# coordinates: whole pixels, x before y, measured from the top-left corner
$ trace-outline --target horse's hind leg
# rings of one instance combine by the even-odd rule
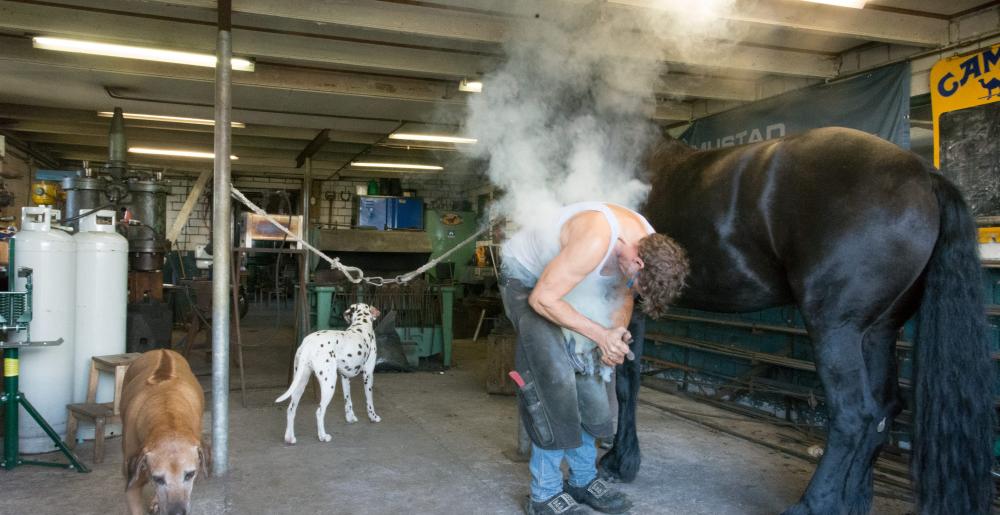
[[[616,368],[616,393],[619,405],[617,431],[614,438],[613,448],[600,459],[598,467],[601,476],[608,479],[630,482],[635,479],[641,462],[641,458],[636,429],[636,412],[639,388],[641,384],[641,366],[639,360],[642,356],[645,330],[645,316],[637,312],[633,316],[628,328],[634,339],[630,347],[636,359],[632,361],[627,360]]]
[[[786,511],[786,515],[815,514],[845,514],[860,515],[869,513],[873,497],[872,469],[892,422],[899,409],[897,398],[894,350],[897,327],[895,322],[886,321],[865,331],[847,327],[825,332],[816,337],[817,369],[826,392],[827,408],[830,419],[825,452],[817,469],[799,503]]]
[[[868,461],[857,460],[853,463],[847,477],[846,487],[847,503],[853,513],[868,513],[873,499],[873,470],[875,461],[886,443],[895,418],[902,409],[898,388],[896,349],[896,343],[900,322],[888,321],[869,329],[864,339],[863,350],[869,382],[870,392],[879,409],[876,418],[876,431],[865,433],[860,451],[861,456],[872,456]]]

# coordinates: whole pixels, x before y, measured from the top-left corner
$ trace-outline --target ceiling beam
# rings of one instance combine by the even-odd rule
[[[110,124],[109,119],[96,117],[96,111],[0,103],[0,127],[19,131],[61,134],[94,133],[106,135]],[[309,141],[315,136],[315,129],[251,124],[243,128],[233,129],[234,137],[246,136]],[[146,129],[176,132],[205,133],[210,135],[214,132],[212,126],[156,122],[137,120],[126,120],[126,126],[129,131],[136,129]],[[368,145],[373,144],[383,138],[384,134],[346,131],[331,131],[329,135],[330,141]]]
[[[306,35],[275,33],[269,31],[233,28],[233,54],[266,59],[324,63],[344,67],[353,67],[386,72],[404,72],[412,75],[456,79],[477,75],[493,65],[483,64],[496,58],[466,53],[440,51],[394,45],[341,40],[331,41]],[[119,13],[95,12],[68,5],[36,4],[2,0],[0,4],[0,27],[34,34],[55,35],[213,53],[215,46],[215,29],[211,25],[179,19],[158,19],[132,15],[124,10]],[[234,79],[248,72],[234,72]]]
[[[329,132],[329,129],[323,129],[307,144],[295,158],[296,168],[300,168],[304,165],[306,160],[312,158],[316,153],[320,151],[329,140],[328,136]]]
[[[136,159],[129,158],[129,165],[138,168],[163,169],[168,176],[180,171],[184,175],[196,175],[203,170],[211,168],[211,161],[185,161],[159,158],[151,156],[136,156]],[[282,166],[263,160],[240,160],[231,162],[234,175],[274,177],[302,178],[304,171],[293,166]],[[443,177],[468,177],[472,172],[461,166],[451,167],[446,166],[446,170],[438,173],[401,172],[341,170],[340,177],[387,177],[405,175],[423,175]],[[89,149],[63,149],[58,154],[61,159],[73,161],[89,161],[94,166],[104,162],[107,158],[107,153]],[[313,170],[331,174],[342,168],[342,163],[319,161],[313,161]]]
[[[314,160],[335,155],[337,160],[347,159],[356,155],[361,151],[383,157],[390,157],[424,159],[450,159],[460,156],[452,150],[409,148],[402,148],[326,142],[320,149],[310,154]],[[126,139],[129,147],[147,147],[210,151],[213,145],[213,139],[204,137],[211,134],[173,133],[165,131],[135,130],[126,125]],[[37,133],[6,129],[28,142],[51,145],[99,147],[106,148],[108,144],[108,137],[106,133],[75,133],[59,134]],[[243,154],[256,156],[279,157],[294,163],[301,152],[302,144],[293,148],[289,143],[298,143],[294,140],[281,140],[279,145],[261,145],[256,142],[261,138],[252,138],[244,139],[234,135],[233,147],[242,149]]]
[[[866,9],[856,9],[790,0],[735,0],[734,4],[718,12],[721,19],[758,24],[839,37],[851,37],[859,39],[926,47],[937,47],[948,43],[950,22],[946,20],[896,12]],[[690,0],[606,0],[611,4],[671,11],[689,8]]]
[[[368,0],[352,0],[347,2],[340,0],[233,0],[233,12],[278,17],[390,32],[397,32],[439,38],[491,43],[501,41],[505,36],[508,21],[500,17],[454,10],[431,9],[419,6]],[[216,0],[155,0],[164,3],[211,9],[216,9]]]
[[[317,44],[317,39],[299,35],[269,33],[262,30],[233,29],[234,53],[258,58],[320,63],[329,65],[452,79],[480,75],[494,69],[498,62],[495,57],[412,48],[389,44],[339,41],[334,44]],[[162,20],[121,14],[99,13],[58,6],[20,3],[0,0],[0,28],[30,33],[82,37],[211,52],[214,48],[214,31],[201,23],[185,23],[181,20]],[[673,48],[664,49],[659,57],[666,62],[721,69],[730,69],[797,76],[830,77],[836,75],[836,63],[828,56],[785,50],[743,46],[724,42],[713,43],[714,55],[696,55]],[[446,31],[476,32],[475,26],[457,27],[462,20],[454,20],[435,9],[421,8],[436,14],[438,29],[430,30],[401,24],[397,30],[413,30],[412,34],[435,37]],[[295,6],[298,2],[275,2],[270,4],[273,11],[288,8],[287,17],[302,19],[286,5]],[[483,35],[499,43],[503,39],[487,31]],[[383,11],[374,9],[371,16],[386,17]],[[339,9],[331,9],[327,17],[335,17]],[[353,19],[340,23],[350,27]],[[236,72],[233,79],[244,73]]]
[[[691,106],[686,104],[673,102],[659,102],[655,109],[653,119],[657,121],[690,121],[692,118],[692,111]]]
[[[206,166],[211,167],[211,160],[192,158],[128,154],[128,162],[130,166],[156,166],[169,168],[182,167],[189,169],[202,169]],[[49,148],[51,153],[63,159],[74,160],[87,160],[95,162],[104,162],[107,158],[106,151],[102,152],[99,148],[91,147],[62,145]],[[233,168],[251,166],[268,167],[285,171],[296,170],[293,158],[240,156],[238,160],[233,160]],[[330,161],[320,160],[314,161],[313,167],[317,170],[337,170],[346,160],[346,156],[343,161]],[[234,153],[238,154],[241,149],[233,149]]]
[[[35,143],[40,147],[48,148],[55,152],[84,149],[106,151],[108,138],[99,138],[92,136],[67,136],[34,138],[21,136],[25,141]],[[260,158],[276,160],[273,164],[298,168],[295,164],[296,155],[295,150],[267,148],[240,145],[234,142],[232,153],[238,155],[240,160],[247,158]],[[381,158],[435,161],[433,162],[448,161],[455,157],[454,153],[435,153],[427,150],[401,149],[377,147],[369,154]],[[211,151],[212,143],[199,145],[179,145],[159,140],[140,140],[127,135],[129,147],[145,147],[200,151]],[[342,149],[329,149],[313,155],[313,161],[334,161],[342,164],[354,158],[358,152]],[[147,154],[128,153],[129,160],[146,158]],[[203,161],[198,158],[178,157],[179,161]]]
[[[135,146],[167,145],[171,146],[212,147],[214,141],[211,133],[202,133],[180,132],[135,128],[127,125],[126,130],[127,141]],[[78,144],[96,146],[106,146],[108,142],[107,130],[93,130],[85,132],[69,132],[63,134],[36,132],[17,132],[27,141],[55,144]],[[233,134],[233,146],[250,147],[286,151],[293,154],[302,148],[303,144],[300,140],[243,136]],[[355,144],[330,142],[323,148],[327,151],[349,153],[360,151],[368,146]]]
[[[71,122],[24,120],[3,121],[4,115],[0,112],[0,128],[22,132],[34,132],[56,134],[77,134],[97,129],[95,133],[106,135],[109,126]],[[249,126],[239,130],[240,134],[264,138],[309,140],[304,137],[298,137],[299,132],[310,134],[314,134],[316,130],[286,127],[264,126]],[[365,133],[354,133],[340,131],[336,138],[331,130],[331,140],[353,143],[366,144],[372,144],[384,136],[377,134],[372,134],[369,141],[357,136]],[[136,127],[183,132],[207,133],[211,134],[211,127],[205,130],[180,129],[160,127],[152,127],[142,124],[131,125],[126,126],[131,130]]]
[[[502,42],[506,35],[511,18],[451,9],[365,0],[346,2],[334,0],[235,0],[232,5],[235,12],[368,29],[403,33],[422,36],[492,43]],[[736,0],[734,4],[718,13],[724,19],[799,30],[826,35],[931,47],[947,43],[949,24],[947,20],[888,11],[862,10],[807,3],[796,0]],[[611,5],[680,10],[689,8],[690,0],[605,0]],[[162,3],[214,9],[215,0],[154,0]],[[520,8],[514,7],[507,14],[530,12],[529,4],[522,3]]]
[[[757,92],[756,81],[682,74],[669,74],[662,77],[656,88],[657,95],[672,98],[701,98],[719,100],[752,101],[757,99]]]
[[[233,75],[233,86],[263,88],[398,99],[402,100],[460,104],[465,102],[464,94],[456,95],[452,84],[436,80],[412,79],[261,63],[257,65],[255,73]],[[149,77],[168,77],[203,82],[214,81],[213,71],[204,68],[124,59],[114,59],[33,49],[27,39],[4,38],[4,44],[0,46],[0,61],[24,62],[84,71],[98,71],[126,75]],[[755,87],[753,81],[676,74],[664,76],[656,88],[658,95],[671,97],[702,98],[745,101],[754,99]]]
[[[235,87],[251,87],[394,99],[412,101],[463,104],[466,93],[458,93],[454,83],[438,80],[418,79],[319,69],[288,65],[257,63],[253,73],[235,73],[232,82]],[[27,38],[3,38],[0,47],[0,59],[15,62],[26,62],[76,70],[97,71],[136,76],[173,78],[210,83],[214,81],[214,71],[209,68],[127,59],[118,59],[80,54],[74,54],[34,49]]]

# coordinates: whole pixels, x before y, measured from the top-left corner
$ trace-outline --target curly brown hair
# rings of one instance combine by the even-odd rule
[[[644,267],[638,275],[637,286],[642,299],[641,306],[642,311],[652,318],[658,318],[667,312],[670,303],[678,297],[685,285],[685,281],[689,272],[689,263],[685,250],[675,241],[664,234],[652,234],[639,241],[638,254],[644,263]]]

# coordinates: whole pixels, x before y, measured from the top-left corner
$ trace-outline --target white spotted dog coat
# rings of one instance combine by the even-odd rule
[[[295,356],[293,378],[290,388],[274,402],[281,402],[291,397],[287,412],[287,424],[284,438],[286,443],[295,445],[294,424],[296,409],[308,382],[310,371],[314,372],[321,387],[321,401],[316,413],[319,441],[328,442],[333,438],[325,431],[324,421],[325,411],[335,392],[337,375],[340,374],[345,404],[345,417],[348,423],[357,422],[350,395],[350,379],[362,372],[364,382],[368,416],[372,422],[380,422],[380,418],[375,412],[372,399],[373,376],[376,360],[376,344],[373,322],[379,315],[378,310],[365,304],[353,304],[343,315],[350,325],[345,331],[323,330],[312,333],[305,337]]]

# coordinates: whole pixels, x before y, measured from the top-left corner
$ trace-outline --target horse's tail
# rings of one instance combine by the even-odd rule
[[[926,271],[926,284],[918,314],[915,352],[915,406],[914,442],[911,467],[914,476],[921,515],[989,514],[994,490],[991,476],[995,369],[991,359],[984,308],[982,275],[974,220],[958,189],[937,173],[931,173],[933,188],[940,210],[940,231]]]

